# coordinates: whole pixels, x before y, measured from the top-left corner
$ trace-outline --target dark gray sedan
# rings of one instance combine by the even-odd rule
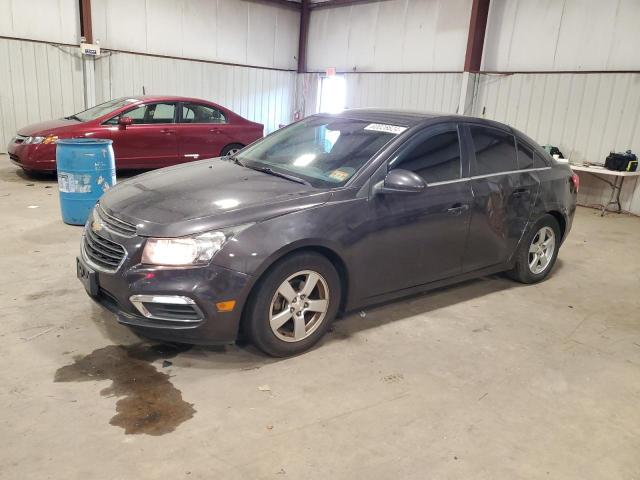
[[[501,123],[467,117],[370,110],[353,110],[334,115],[315,115],[280,130],[231,156],[162,169],[124,181],[103,196],[85,227],[78,264],[78,275],[94,300],[117,314],[118,320],[144,336],[167,341],[202,344],[230,343],[242,332],[261,350],[276,357],[305,352],[323,336],[339,311],[347,311],[475,277],[505,271],[516,280],[530,284],[544,279],[552,269],[560,247],[571,228],[579,180],[566,163],[557,162],[529,137]]]

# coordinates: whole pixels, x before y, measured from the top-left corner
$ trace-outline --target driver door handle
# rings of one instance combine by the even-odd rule
[[[463,213],[465,211],[469,209],[469,205],[467,204],[456,203],[449,208],[446,212],[452,215],[459,215]]]
[[[175,133],[175,130],[169,129],[161,129],[160,132],[161,133],[165,134],[170,135]]]

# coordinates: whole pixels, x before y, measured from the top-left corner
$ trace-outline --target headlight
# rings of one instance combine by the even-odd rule
[[[156,265],[175,266],[198,265],[207,264],[220,249],[230,236],[234,233],[238,233],[239,229],[234,229],[230,232],[214,231],[192,237],[172,238],[152,238],[148,239],[143,250],[142,263]],[[243,225],[242,229],[247,227]]]
[[[27,138],[24,142],[26,144],[49,144],[54,143],[58,140],[58,136],[52,135],[49,135],[45,136],[32,136]]]

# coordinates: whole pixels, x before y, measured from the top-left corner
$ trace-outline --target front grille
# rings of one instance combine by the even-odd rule
[[[127,222],[126,222],[106,213],[99,204],[96,210],[100,218],[104,224],[106,228],[115,232],[121,234],[125,236],[134,236],[136,233],[136,226]]]
[[[109,270],[116,270],[127,253],[122,246],[116,243],[106,239],[93,232],[90,227],[85,230],[84,245],[84,250],[89,260],[99,267]]]
[[[195,305],[172,304],[168,303],[161,303],[143,302],[144,306],[151,315],[153,317],[160,319],[180,321],[197,321],[202,319],[201,315]]]

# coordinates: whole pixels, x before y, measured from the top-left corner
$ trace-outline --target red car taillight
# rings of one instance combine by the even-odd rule
[[[580,184],[580,179],[578,175],[574,172],[572,172],[572,174],[570,178],[572,184],[574,188],[576,193],[578,193]]]

